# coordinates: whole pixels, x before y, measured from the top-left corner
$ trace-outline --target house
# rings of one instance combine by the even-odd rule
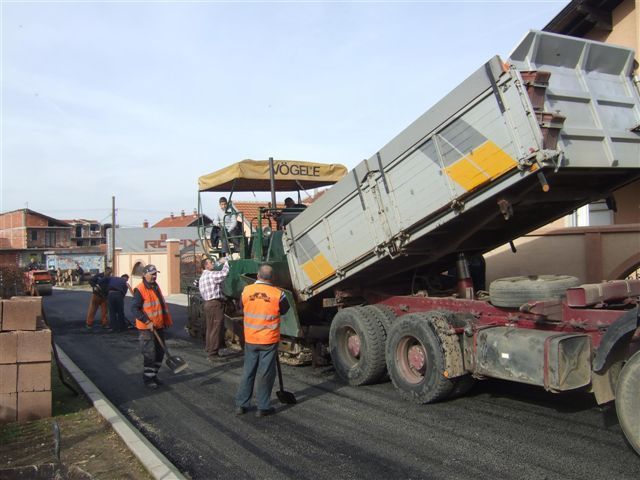
[[[257,228],[259,208],[269,208],[271,202],[261,201],[232,201],[233,206],[238,212],[242,213],[245,234],[248,235]],[[264,227],[268,225],[273,229],[277,228],[275,222],[270,223],[267,219],[263,219],[262,226]],[[283,208],[283,204],[278,203],[276,208]]]
[[[77,219],[70,220],[61,220],[64,222],[72,226],[71,242],[72,246],[82,247],[97,246],[106,244],[105,227],[95,220]]]
[[[25,208],[0,214],[0,264],[15,265],[22,267],[29,265],[32,260],[38,263],[44,263],[44,252],[56,248],[68,248],[72,246],[71,239],[73,227],[65,222]]]
[[[234,208],[243,214],[245,234],[249,234],[250,230],[249,229],[250,225],[255,230],[257,224],[259,209],[262,208],[268,208],[271,204],[271,202],[263,201],[232,201]],[[325,189],[316,191],[312,196],[302,200],[302,204],[308,206],[320,197],[327,190]],[[284,208],[284,203],[276,203],[277,208]],[[266,220],[263,220],[263,227],[270,223]],[[272,221],[270,226],[274,229],[276,225],[274,221]]]

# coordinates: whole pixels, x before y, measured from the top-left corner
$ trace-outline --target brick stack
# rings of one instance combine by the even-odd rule
[[[41,316],[42,308],[41,297],[14,297],[10,300],[1,300],[0,305],[0,424],[17,421],[22,422],[51,416],[51,332],[46,326]]]

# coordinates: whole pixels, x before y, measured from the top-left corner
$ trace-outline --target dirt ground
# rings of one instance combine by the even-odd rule
[[[57,369],[54,363],[52,370],[53,417],[21,424],[13,423],[0,426],[0,478],[5,473],[10,478],[17,478],[8,474],[7,469],[55,463],[54,446],[53,423],[57,422],[60,432],[60,459],[63,465],[70,473],[67,478],[121,479],[146,480],[153,478],[145,469],[110,426],[81,393],[78,397],[60,382]],[[68,383],[74,383],[66,377]]]

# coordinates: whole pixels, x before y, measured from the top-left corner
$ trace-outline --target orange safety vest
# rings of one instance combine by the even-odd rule
[[[171,326],[173,324],[172,319],[168,310],[163,311],[162,304],[153,289],[147,288],[142,281],[136,288],[142,296],[143,300],[143,304],[142,309],[147,316],[153,323],[155,328],[163,328]],[[142,330],[146,329],[146,325],[144,321],[136,318],[136,327]],[[158,291],[161,293],[158,286]]]
[[[282,293],[280,289],[271,285],[262,283],[255,283],[244,288],[242,294],[242,301],[244,313],[244,335],[246,343],[263,345],[278,343],[280,338],[280,319],[279,304]]]

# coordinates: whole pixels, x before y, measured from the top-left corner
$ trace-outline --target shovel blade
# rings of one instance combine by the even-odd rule
[[[297,401],[293,393],[287,391],[281,390],[280,390],[276,392],[278,400],[283,404],[295,404],[298,402]]]
[[[188,367],[187,361],[182,358],[178,356],[167,356],[165,363],[170,370],[175,374],[179,373],[184,370]]]

